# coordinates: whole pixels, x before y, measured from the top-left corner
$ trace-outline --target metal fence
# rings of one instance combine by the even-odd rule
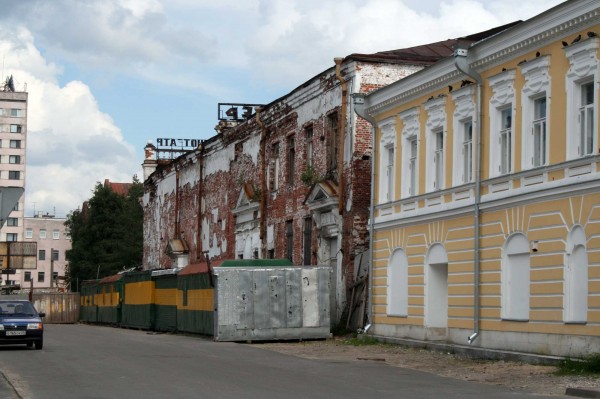
[[[46,315],[44,319],[45,323],[53,324],[70,323],[77,323],[79,318],[79,293],[47,293],[39,294],[33,293],[33,302],[36,309],[40,312],[44,312]]]
[[[59,292],[43,293],[37,293],[33,292],[33,304],[36,310],[41,313],[45,313],[44,323],[51,324],[62,324],[77,323],[79,319],[79,315],[80,293],[63,293]],[[4,295],[0,296],[0,299],[29,299],[29,293],[19,293],[21,294]]]

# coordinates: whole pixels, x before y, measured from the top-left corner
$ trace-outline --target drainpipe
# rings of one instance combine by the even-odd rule
[[[375,175],[375,132],[377,124],[376,120],[366,112],[367,105],[366,107],[365,101],[366,93],[355,93],[350,96],[352,96],[355,112],[361,117],[369,122],[372,126],[372,138],[371,143],[372,147],[371,160],[371,181],[370,194],[371,198],[370,203],[370,215],[369,238],[369,245],[370,257],[368,275],[367,315],[368,321],[368,325],[364,327],[364,332],[367,333],[373,321],[372,316],[372,298],[373,276],[373,260],[374,252],[373,248],[374,222],[374,184],[376,176]]]
[[[344,212],[344,199],[345,185],[343,169],[344,164],[343,160],[345,139],[346,119],[347,88],[347,85],[341,73],[341,65],[344,58],[336,57],[334,61],[336,65],[335,70],[336,76],[341,84],[342,92],[341,113],[338,136],[338,157],[337,164],[339,180],[339,201],[338,205],[339,211],[339,215],[342,216]]]
[[[482,133],[481,129],[482,119],[482,79],[480,75],[470,67],[468,59],[468,46],[458,44],[455,49],[454,54],[455,65],[459,71],[476,80],[477,84],[477,119],[475,135],[477,139],[476,154],[476,171],[475,192],[474,215],[474,321],[474,332],[467,338],[470,345],[479,336],[480,315],[479,294],[480,272],[480,212],[481,194],[480,190],[481,182],[481,147]]]
[[[179,172],[180,174],[179,168],[177,164],[175,164],[176,183],[175,190],[175,234],[174,239],[179,239],[180,237],[180,217],[179,210],[180,212],[180,207],[179,200],[180,202],[179,187]]]
[[[264,109],[261,107],[255,107],[256,115],[256,120],[261,129],[261,139],[260,143],[261,147],[261,189],[260,212],[260,228],[259,235],[261,243],[261,251],[260,258],[266,258],[266,217],[265,213],[266,203],[266,190],[267,192],[266,183],[266,136],[267,130],[265,125],[261,119],[261,113]]]
[[[204,188],[203,187],[203,173],[204,151],[203,140],[198,147],[198,153],[197,158],[199,166],[199,174],[198,197],[198,210],[197,225],[196,248],[196,257],[197,261],[200,261],[202,253],[202,239],[201,235],[202,225],[202,201]]]

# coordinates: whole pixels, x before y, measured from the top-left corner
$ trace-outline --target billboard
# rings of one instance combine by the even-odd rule
[[[37,242],[0,242],[0,265],[2,269],[37,269]]]

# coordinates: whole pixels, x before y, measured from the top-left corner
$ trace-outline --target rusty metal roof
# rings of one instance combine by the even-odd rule
[[[115,193],[122,196],[127,196],[132,185],[132,183],[126,183],[110,182],[109,179],[105,179],[104,183],[104,187],[108,188],[114,192]]]
[[[99,284],[103,284],[115,282],[121,279],[122,278],[122,274],[114,274],[116,275],[109,276],[102,278],[99,282]]]
[[[196,263],[190,264],[183,268],[184,269],[177,274],[180,276],[189,275],[203,273],[208,273],[208,266],[206,262],[202,262],[200,263]],[[220,266],[222,262],[221,260],[210,261],[211,268]]]
[[[406,63],[428,65],[432,64],[442,59],[453,55],[453,48],[458,43],[474,43],[486,39],[510,28],[522,22],[523,21],[517,21],[485,31],[462,37],[408,48],[379,52],[371,54],[365,54],[355,53],[346,57],[345,61],[350,60],[374,62],[401,63]]]

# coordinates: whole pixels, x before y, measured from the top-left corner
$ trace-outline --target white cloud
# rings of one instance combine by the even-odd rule
[[[248,0],[85,0],[20,0],[0,12],[0,25],[13,28],[0,30],[0,51],[4,56],[6,73],[12,73],[18,84],[28,83],[30,105],[28,133],[27,209],[35,202],[37,210],[67,212],[89,197],[96,181],[106,178],[116,181],[128,181],[140,167],[132,146],[126,142],[121,131],[110,116],[102,112],[89,85],[101,81],[108,92],[114,76],[121,82],[131,78],[162,88],[177,88],[164,96],[164,102],[172,101],[167,96],[183,88],[188,96],[202,96],[205,103],[218,98],[261,97],[266,86],[273,92],[284,93],[333,65],[333,57],[396,49],[449,39],[478,32],[520,19],[527,19],[557,4],[561,0],[438,0]],[[144,98],[131,102],[136,111],[131,115],[143,115]],[[211,120],[198,127],[198,131],[212,131],[215,121]],[[63,74],[80,73],[79,81]]]
[[[95,99],[88,86],[81,82],[73,81],[61,87],[57,82],[60,69],[53,64],[47,62],[34,45],[32,36],[22,28],[16,35],[0,37],[0,49],[6,56],[5,73],[18,77],[19,82],[27,83],[28,103],[26,186],[26,214],[32,214],[34,202],[37,211],[53,212],[55,208],[58,215],[64,215],[89,198],[96,182],[108,178],[114,181],[129,181],[139,167],[133,147],[124,140],[120,131],[109,116],[101,112]]]

